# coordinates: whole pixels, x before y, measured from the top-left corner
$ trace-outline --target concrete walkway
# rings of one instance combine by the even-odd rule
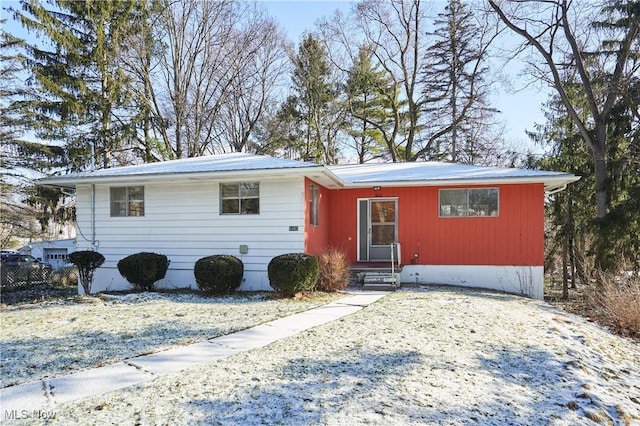
[[[247,351],[266,346],[280,339],[292,336],[309,329],[341,318],[354,313],[385,296],[387,292],[353,292],[348,296],[323,306],[272,321],[258,326],[190,345],[177,347],[160,352],[127,359],[112,365],[77,372],[69,375],[46,379],[0,389],[0,422],[18,416],[32,416],[40,412],[50,412],[56,405],[83,398],[99,395],[127,387],[152,381],[158,377],[174,373]]]

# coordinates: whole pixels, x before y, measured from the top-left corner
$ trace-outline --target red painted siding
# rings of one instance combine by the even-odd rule
[[[538,266],[543,265],[543,253],[544,189],[542,184],[493,185],[499,189],[499,217],[471,217],[439,218],[438,210],[438,187],[413,187],[383,188],[377,192],[372,189],[343,189],[324,192],[322,199],[325,207],[330,204],[328,239],[325,246],[324,238],[311,233],[314,251],[330,245],[346,251],[351,261],[355,262],[357,258],[358,225],[357,220],[357,198],[398,197],[398,239],[402,246],[402,264],[409,264],[413,261],[418,264],[451,265],[523,265]]]
[[[329,239],[330,219],[329,212],[330,208],[329,195],[329,190],[309,179],[305,177],[305,252],[314,255],[318,255],[325,251],[330,245]],[[320,188],[320,196],[318,225],[311,225],[311,200],[310,187],[313,183]]]

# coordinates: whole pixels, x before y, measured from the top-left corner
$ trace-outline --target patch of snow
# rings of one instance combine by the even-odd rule
[[[529,178],[538,178],[541,182],[553,178],[565,178],[573,182],[574,175],[567,173],[526,169],[491,167],[438,162],[407,162],[403,163],[374,163],[347,165],[326,166],[327,168],[343,181],[348,184],[408,182],[414,181],[419,182],[438,181],[436,182],[453,181],[494,180],[503,180]]]
[[[170,174],[216,172],[225,172],[249,170],[266,170],[300,168],[310,167],[321,168],[322,166],[312,163],[244,153],[229,153],[214,155],[150,163],[75,173],[62,176],[64,178],[86,178],[128,176],[139,176],[163,174]]]
[[[355,314],[266,346],[176,374],[162,377],[150,383],[57,407],[54,424],[185,424],[249,425],[272,424],[305,425],[401,424],[566,425],[606,423],[617,424],[638,424],[640,420],[640,348],[637,343],[611,334],[599,326],[538,301],[508,295],[465,289],[428,289],[393,293]]]
[[[191,343],[227,334],[327,303],[339,296],[331,295],[307,300],[273,299],[264,294],[241,294],[217,298],[203,297],[196,294],[179,294],[144,292],[120,295],[101,294],[97,297],[76,297],[61,301],[54,301],[6,308],[0,311],[2,330],[0,337],[0,352],[1,386],[5,387],[46,377],[52,377],[83,369],[114,363],[138,355],[160,351],[169,347]]]

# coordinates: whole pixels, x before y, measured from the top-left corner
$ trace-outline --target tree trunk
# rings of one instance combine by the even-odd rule
[[[562,265],[563,271],[563,284],[562,299],[567,301],[568,297],[568,246],[566,236],[563,240],[563,246],[562,259],[563,267]]]
[[[601,220],[605,218],[608,213],[608,172],[607,168],[606,155],[604,151],[604,138],[601,142],[601,147],[598,147],[597,152],[594,148],[594,171],[595,185],[596,207],[596,219]]]

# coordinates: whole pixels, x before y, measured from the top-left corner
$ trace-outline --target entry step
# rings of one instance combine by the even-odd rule
[[[393,291],[400,287],[400,279],[399,274],[395,274],[379,272],[372,272],[364,274],[362,282],[363,282],[363,289],[366,290]]]

